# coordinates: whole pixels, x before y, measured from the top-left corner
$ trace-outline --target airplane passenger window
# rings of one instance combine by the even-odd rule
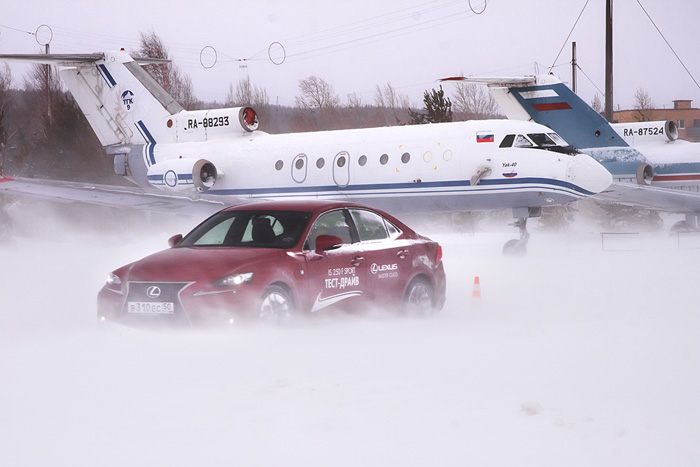
[[[516,139],[515,140],[514,147],[532,147],[533,145],[529,140],[522,135],[517,135]]]
[[[382,165],[386,165],[388,162],[388,156],[387,154],[383,154],[380,158],[380,162]]]
[[[447,161],[451,160],[452,156],[452,151],[450,150],[446,150],[443,154],[443,158],[446,162]]]
[[[301,170],[303,168],[304,164],[304,160],[300,158],[299,160],[298,158],[295,164],[297,170]]]
[[[320,169],[324,167],[325,163],[325,160],[323,158],[319,158],[316,163],[317,167],[318,168]]]
[[[366,165],[367,161],[367,157],[366,155],[362,155],[358,160],[358,164],[361,166],[362,166]]]
[[[401,157],[401,161],[405,164],[409,162],[410,160],[410,154],[408,153],[404,153]]]
[[[515,134],[508,134],[510,135],[506,135],[500,144],[499,147],[504,148],[508,147],[512,147],[515,138]]]
[[[338,167],[344,167],[344,166],[346,163],[346,158],[343,156],[342,156],[338,158],[336,163]]]
[[[430,151],[428,151],[424,153],[423,158],[425,162],[430,162],[432,159],[432,152]]]
[[[282,160],[278,160],[275,165],[276,170],[278,170],[278,171],[282,170],[284,164]]]

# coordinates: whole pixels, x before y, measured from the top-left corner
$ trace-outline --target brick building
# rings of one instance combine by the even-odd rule
[[[678,125],[679,139],[683,139],[695,142],[700,142],[700,108],[692,108],[692,100],[673,100],[673,109],[639,109],[616,111],[613,112],[613,121],[617,123],[628,122],[675,120]]]

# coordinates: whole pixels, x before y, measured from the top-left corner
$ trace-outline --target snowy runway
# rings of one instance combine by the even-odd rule
[[[700,376],[700,317],[697,298],[699,249],[681,248],[664,233],[644,235],[631,251],[602,251],[598,232],[570,235],[533,232],[528,257],[502,257],[500,249],[511,233],[446,234],[417,229],[442,243],[449,286],[445,311],[432,319],[396,319],[382,314],[303,323],[288,329],[255,327],[163,332],[96,326],[95,297],[107,272],[126,262],[165,247],[170,227],[124,237],[61,233],[47,237],[16,237],[1,246],[0,383],[0,466],[246,465],[327,466],[392,465],[691,466],[700,458]],[[482,299],[471,299],[474,276],[480,277]]]

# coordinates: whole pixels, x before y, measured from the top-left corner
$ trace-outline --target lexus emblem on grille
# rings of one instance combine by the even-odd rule
[[[157,298],[159,297],[161,293],[161,289],[156,286],[152,286],[148,288],[146,293],[149,298]]]

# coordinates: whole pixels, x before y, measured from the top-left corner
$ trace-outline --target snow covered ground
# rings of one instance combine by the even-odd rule
[[[154,331],[97,326],[94,301],[107,272],[129,261],[165,247],[168,236],[191,228],[193,220],[182,220],[179,225],[137,225],[118,233],[100,234],[86,228],[42,227],[28,235],[26,230],[0,245],[0,466],[24,466],[466,466],[695,466],[700,458],[700,317],[698,297],[700,244],[690,239],[680,245],[665,233],[609,237],[603,252],[599,231],[582,229],[572,235],[533,231],[527,257],[502,257],[501,246],[514,232],[506,231],[459,234],[420,229],[443,244],[448,281],[448,301],[442,314],[430,319],[401,319],[378,315],[313,321],[285,329],[255,327],[214,330]],[[472,300],[474,276],[480,277],[482,300]],[[35,226],[43,226],[44,216],[38,215]]]

